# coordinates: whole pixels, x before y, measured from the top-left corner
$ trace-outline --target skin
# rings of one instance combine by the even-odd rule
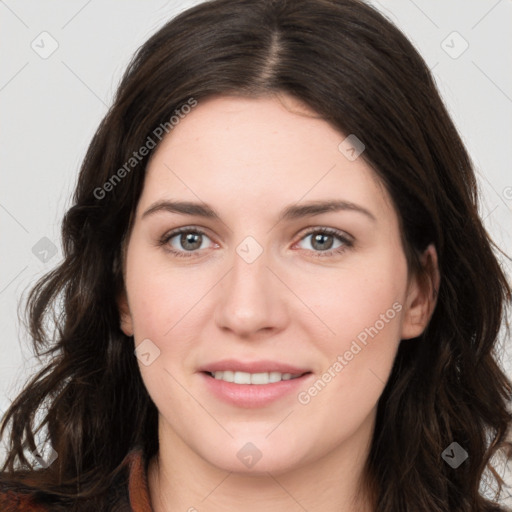
[[[148,367],[138,361],[144,383],[159,412],[159,454],[149,464],[148,481],[154,511],[331,511],[374,510],[370,497],[363,492],[355,509],[356,496],[372,435],[377,403],[389,376],[400,340],[418,336],[425,328],[435,305],[431,293],[408,269],[400,237],[398,218],[388,194],[362,156],[351,162],[337,147],[346,136],[289,96],[259,98],[217,97],[202,101],[165,138],[150,161],[125,256],[125,293],[119,300],[123,331],[138,344],[148,338],[161,352]],[[307,404],[300,403],[294,392],[265,407],[249,409],[224,403],[210,393],[197,369],[202,365],[227,358],[249,361],[269,358],[313,371],[300,391],[305,391],[347,351],[356,337],[396,304],[401,309]],[[353,210],[334,211],[291,220],[277,220],[285,206],[330,199],[350,201],[368,210],[376,219]],[[209,204],[220,215],[220,220],[164,211],[141,217],[158,200],[190,201]],[[157,242],[172,230],[181,227],[200,228],[207,234],[187,258],[174,255],[165,248],[188,253],[178,234],[162,246]],[[329,235],[325,243],[344,250],[326,257],[307,229],[328,227],[351,237],[352,247]],[[248,235],[254,238],[264,252],[250,264],[235,251]],[[242,464],[236,454],[249,441],[261,452],[261,458],[251,469]],[[435,248],[430,246],[422,257],[433,269],[430,282],[438,289],[439,280]]]

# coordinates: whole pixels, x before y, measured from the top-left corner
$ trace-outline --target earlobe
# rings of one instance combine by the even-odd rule
[[[129,308],[125,290],[119,296],[117,301],[118,305],[120,320],[120,327],[123,332],[126,336],[133,336],[134,333],[133,328],[133,323],[131,313]]]
[[[421,263],[424,269],[424,279],[414,275],[410,282],[402,325],[401,339],[409,339],[417,337],[421,335],[427,326],[434,311],[437,299],[440,283],[440,276],[437,253],[434,245],[430,244],[421,256]]]

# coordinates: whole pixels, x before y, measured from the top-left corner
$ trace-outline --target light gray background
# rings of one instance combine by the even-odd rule
[[[69,206],[79,166],[91,137],[110,104],[120,77],[135,50],[167,20],[198,1],[32,0],[0,0],[1,45],[0,88],[1,121],[0,254],[0,415],[37,364],[31,353],[26,334],[17,318],[17,306],[22,293],[40,276],[56,266],[61,259],[60,225],[63,214]],[[401,28],[417,47],[434,73],[441,93],[475,163],[482,192],[481,214],[486,226],[497,243],[507,254],[512,255],[512,70],[510,55],[512,47],[512,0],[374,0],[373,4]],[[503,355],[505,368],[512,375],[510,340],[506,340],[509,353]],[[512,275],[510,262],[502,258],[508,274]],[[50,56],[51,46],[59,46]]]

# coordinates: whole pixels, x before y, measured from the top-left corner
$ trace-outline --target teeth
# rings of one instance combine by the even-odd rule
[[[218,380],[223,380],[227,382],[233,382],[237,384],[250,384],[263,385],[278,382],[282,380],[290,380],[298,377],[301,375],[293,375],[289,373],[272,372],[254,373],[250,373],[238,371],[216,371],[211,375]]]

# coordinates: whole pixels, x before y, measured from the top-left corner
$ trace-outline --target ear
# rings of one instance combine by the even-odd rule
[[[421,256],[420,260],[425,272],[424,280],[415,274],[409,282],[404,314],[402,322],[402,328],[401,339],[409,339],[417,337],[422,334],[429,322],[435,308],[440,282],[440,277],[437,253],[434,245],[430,244]]]
[[[120,319],[120,327],[124,334],[128,336],[133,336],[134,332],[133,327],[133,321],[128,302],[125,290],[124,289],[118,297],[117,302],[119,311]]]

